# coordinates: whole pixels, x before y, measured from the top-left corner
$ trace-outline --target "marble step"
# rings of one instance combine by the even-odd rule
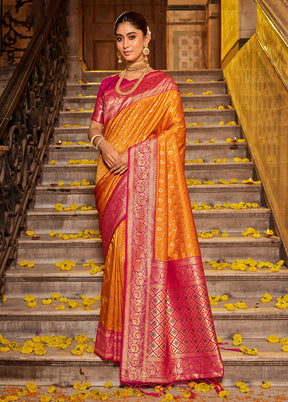
[[[226,94],[227,90],[225,81],[209,81],[187,82],[183,81],[177,81],[177,86],[179,90],[180,94],[187,93],[192,93],[195,95],[201,95],[205,92],[210,91],[214,94]],[[66,87],[65,92],[65,96],[70,97],[75,97],[79,95],[86,96],[96,96],[98,92],[100,85],[100,80],[98,83],[94,82],[85,83],[81,84],[82,83],[69,82]]]
[[[6,277],[5,294],[8,298],[22,298],[30,294],[43,299],[48,297],[55,292],[72,299],[80,299],[82,294],[88,297],[93,297],[101,294],[102,278],[102,273],[91,275],[88,268],[78,264],[69,271],[63,271],[54,264],[42,264],[38,263],[34,268],[20,267],[19,264],[16,268],[7,270]],[[259,270],[257,272],[241,271],[236,271],[228,268],[221,270],[211,269],[210,264],[204,264],[205,274],[209,294],[214,296],[226,294],[229,298],[228,303],[231,298],[245,301],[247,297],[258,297],[257,308],[264,308],[265,304],[260,302],[261,297],[268,292],[274,299],[274,305],[276,298],[287,293],[288,275],[288,269],[284,267],[278,272],[271,272],[268,268]],[[273,300],[267,306],[273,305]],[[222,301],[218,305],[224,305]],[[20,305],[24,306],[21,300]]]
[[[218,203],[222,204],[226,202],[231,203],[248,202],[261,204],[262,185],[245,185],[240,184],[230,185],[223,185],[217,184],[215,185],[194,185],[188,186],[188,190],[191,202],[201,203],[203,202],[213,206]],[[66,205],[75,204],[80,205],[84,204],[86,205],[95,206],[94,186],[84,187],[59,186],[53,187],[49,185],[38,186],[36,188],[35,200],[34,204],[35,208],[48,208],[57,203],[61,203]]]
[[[199,179],[200,181],[209,180],[213,180],[217,183],[219,179],[228,180],[234,178],[238,180],[239,184],[253,176],[254,168],[254,164],[251,162],[243,162],[210,163],[185,163],[185,173],[186,179]],[[41,183],[42,185],[53,184],[63,181],[65,185],[71,182],[81,182],[82,179],[86,179],[90,184],[94,184],[95,182],[97,167],[96,165],[80,165],[57,164],[53,165],[43,165],[43,175]]]
[[[193,213],[197,231],[199,232],[217,229],[230,234],[241,231],[245,231],[247,227],[257,228],[262,234],[270,225],[270,210],[266,208],[251,208],[253,209],[233,210],[229,209],[215,210],[194,210]],[[97,210],[87,211],[76,210],[72,211],[56,211],[53,207],[49,209],[34,209],[27,212],[27,228],[38,234],[48,234],[52,231],[56,231],[59,233],[75,233],[78,231],[83,231],[88,228],[94,228],[94,230],[99,230],[99,222]]]
[[[221,159],[225,158],[229,161],[233,161],[234,157],[245,158],[249,157],[248,151],[246,143],[232,144],[226,143],[222,143],[210,143],[188,144],[187,143],[185,157],[188,160],[195,160],[199,158],[206,162],[213,162],[214,158]],[[60,145],[51,144],[49,147],[48,161],[55,160],[57,164],[66,163],[71,159],[86,159],[90,160],[92,159],[97,160],[99,156],[99,152],[95,148],[90,145]]]
[[[216,142],[220,142],[224,143],[227,138],[241,138],[241,130],[239,125],[224,125],[220,126],[186,126],[186,135],[188,142],[199,141],[203,143],[208,143],[211,139],[215,139]],[[76,144],[77,141],[87,141],[88,125],[83,127],[73,127],[67,128],[59,127],[55,127],[54,134],[54,142],[63,141],[72,141]]]
[[[162,71],[168,74],[176,81],[186,81],[187,79],[191,79],[194,81],[201,81],[199,82],[208,81],[223,81],[223,71],[219,69],[206,69],[204,70],[164,70]],[[122,69],[121,70],[91,71],[83,71],[83,78],[82,76],[83,81],[94,82],[100,82],[106,77],[112,75],[118,74]]]
[[[195,95],[182,95],[182,101],[184,109],[188,107],[192,107],[202,109],[209,108],[218,108],[219,106],[228,107],[231,103],[231,96],[227,94],[215,94],[205,95],[201,94]],[[86,110],[94,109],[96,100],[96,95],[94,96],[88,95],[90,96],[68,96],[64,97],[63,102],[63,111],[73,109],[77,112],[80,108]]]
[[[12,352],[0,355],[0,385],[25,385],[29,380],[39,385],[51,385],[72,387],[75,382],[80,382],[84,380],[90,382],[92,386],[103,386],[107,381],[111,381],[114,386],[119,386],[119,363],[107,362],[101,360],[100,358],[93,354],[85,352],[80,356],[75,356],[70,352],[76,344],[75,340],[70,347],[64,351],[47,347],[46,346],[47,354],[43,356],[27,355],[22,355],[18,352]],[[220,345],[220,350],[224,365],[224,376],[222,380],[224,387],[229,386],[235,386],[235,383],[241,380],[251,385],[259,385],[265,379],[273,384],[273,386],[282,386],[287,385],[287,379],[283,372],[287,366],[288,362],[288,358],[287,353],[281,351],[279,344],[269,344],[263,336],[260,338],[254,337],[245,339],[245,346],[258,349],[258,354],[254,356],[245,355],[238,351],[229,351],[228,348],[239,349],[232,345],[231,339],[221,339],[225,345]],[[22,345],[26,339],[18,337],[14,339],[18,344]],[[88,345],[94,345],[91,340]],[[83,372],[86,377],[83,379]]]
[[[40,239],[34,240],[25,236],[21,236],[18,241],[17,256],[17,262],[24,260],[31,261],[38,264],[44,261],[48,263],[54,263],[58,261],[68,260],[72,260],[78,263],[86,263],[93,259],[96,263],[103,260],[102,241],[94,236],[89,239],[85,239],[81,238],[65,240],[55,237],[50,237],[49,235],[43,234]],[[240,258],[245,259],[252,257],[256,260],[269,261],[278,261],[280,258],[280,247],[281,243],[280,239],[276,236],[269,238],[262,237],[258,239],[242,236],[240,234],[227,237],[216,237],[209,239],[204,239],[200,238],[199,242],[203,260],[208,261],[216,260],[223,261],[233,261]],[[93,226],[87,229],[94,230]]]
[[[48,306],[42,306],[42,299],[37,299],[38,305],[34,308],[27,307],[25,301],[18,298],[8,298],[6,303],[0,307],[0,312],[1,334],[5,337],[9,338],[18,336],[20,334],[24,337],[32,337],[36,335],[42,336],[45,335],[63,335],[69,337],[73,337],[80,334],[85,334],[90,338],[94,338],[96,334],[99,319],[100,309],[100,305],[97,301],[89,310],[84,310],[82,306],[70,309],[67,307],[63,310],[56,310],[56,306],[60,305],[60,302],[54,301]],[[224,308],[224,302],[219,303],[218,306],[212,306],[212,310],[217,336],[224,338],[232,338],[234,333],[238,333],[245,337],[267,337],[274,334],[280,337],[287,337],[287,321],[288,315],[287,310],[280,310],[275,307],[273,302],[268,306],[263,307],[258,305],[260,298],[245,298],[247,309],[237,309],[233,311],[229,311]],[[237,299],[231,299],[232,305],[240,301],[238,297]]]
[[[235,110],[231,109],[213,110],[191,110],[185,111],[185,119],[187,124],[194,123],[203,123],[204,125],[208,125],[212,124],[217,125],[221,122],[227,123],[231,121],[235,121],[236,117]],[[93,111],[61,111],[59,118],[59,127],[68,124],[72,125],[89,126],[91,119]]]

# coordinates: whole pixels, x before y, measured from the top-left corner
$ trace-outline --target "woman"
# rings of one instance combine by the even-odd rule
[[[104,79],[100,87],[88,135],[92,145],[100,150],[95,190],[96,204],[99,214],[105,260],[105,266],[101,298],[102,304],[94,352],[102,358],[121,362],[120,379],[122,383],[161,384],[196,379],[217,379],[223,376],[223,367],[217,343],[204,275],[197,235],[194,224],[184,172],[186,134],[183,107],[177,86],[171,77],[150,67],[146,56],[151,35],[145,19],[140,13],[131,11],[121,14],[115,24],[115,35],[119,56],[124,59],[126,66],[122,73]]]

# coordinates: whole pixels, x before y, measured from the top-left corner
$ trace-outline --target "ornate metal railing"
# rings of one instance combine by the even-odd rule
[[[20,231],[24,226],[27,206],[33,197],[37,180],[41,174],[44,158],[48,150],[49,140],[53,132],[54,123],[57,118],[67,75],[67,25],[65,15],[65,1],[51,1],[46,16],[43,16],[37,30],[0,99],[0,257],[0,303],[4,292],[5,279],[4,272],[16,255],[17,238]]]
[[[13,10],[15,7],[15,11],[14,15],[11,9],[5,12],[4,7],[3,0],[0,0],[0,57],[5,53],[9,64],[15,64],[15,60],[21,57],[26,48],[20,43],[22,39],[31,39],[32,35],[33,19],[32,15],[31,15],[25,19],[19,17],[18,14],[19,10],[28,3],[33,3],[33,0],[17,0]]]

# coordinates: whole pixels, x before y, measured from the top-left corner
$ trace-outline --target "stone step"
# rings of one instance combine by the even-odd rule
[[[184,109],[188,107],[192,107],[202,109],[209,108],[218,108],[219,106],[228,107],[231,103],[231,99],[230,95],[226,94],[196,95],[182,95],[182,101]],[[79,109],[89,110],[94,109],[96,100],[96,96],[87,96],[66,96],[63,101],[63,111],[68,111],[73,108],[75,111],[79,111]]]
[[[203,110],[200,109],[196,110],[191,110],[185,111],[185,119],[187,124],[196,123],[203,123],[204,125],[208,125],[212,124],[217,125],[221,122],[227,123],[231,121],[235,121],[236,117],[235,111],[233,109],[213,110]],[[68,124],[72,125],[89,126],[91,119],[92,115],[92,111],[73,111],[75,112],[67,111],[61,111],[59,118],[59,127]]]
[[[212,143],[188,144],[186,147],[186,152],[185,156],[187,160],[195,160],[199,158],[206,162],[213,162],[214,158],[221,159],[225,158],[229,161],[233,161],[234,157],[245,158],[249,157],[246,143],[232,144],[224,142],[226,143]],[[99,156],[99,152],[95,148],[90,145],[60,145],[50,144],[49,151],[48,161],[55,160],[57,164],[66,163],[72,159],[80,159],[97,160]]]
[[[27,260],[38,264],[44,261],[48,263],[54,263],[58,261],[68,260],[72,260],[78,263],[86,263],[93,259],[96,263],[103,260],[102,240],[94,237],[87,239],[81,238],[65,240],[47,235],[43,234],[37,241],[23,236],[19,238],[18,242],[17,263],[23,260]],[[215,237],[208,239],[199,238],[199,242],[203,260],[208,261],[216,260],[223,261],[233,261],[240,258],[245,260],[252,256],[255,260],[272,261],[278,261],[280,258],[280,246],[281,242],[279,238],[275,236],[268,238],[263,237],[259,238],[244,237],[240,235],[235,235],[227,237]],[[94,230],[93,226],[86,229]]]
[[[187,94],[192,93],[195,95],[201,95],[205,92],[210,91],[214,94],[226,94],[227,90],[225,81],[206,81],[193,82],[177,81],[177,86],[179,90],[180,94]],[[81,96],[96,96],[98,92],[100,86],[100,82],[96,83],[89,83],[85,84],[75,83],[68,83],[65,92],[65,96],[70,97],[75,97],[79,95],[79,99]]]
[[[69,271],[63,271],[54,264],[36,264],[34,268],[30,268],[17,266],[15,269],[9,269],[6,274],[6,278],[5,295],[9,298],[22,298],[30,294],[34,295],[37,298],[49,298],[51,294],[55,292],[68,298],[75,299],[80,299],[82,294],[88,297],[93,297],[101,294],[102,278],[102,273],[91,275],[88,268],[78,264]],[[209,294],[214,296],[226,294],[229,298],[228,303],[232,298],[238,301],[244,301],[250,297],[258,297],[257,308],[261,308],[274,306],[277,297],[287,294],[288,270],[286,267],[277,272],[272,272],[267,269],[260,269],[256,272],[242,271],[237,271],[230,269],[216,270],[211,268],[210,264],[204,264],[205,274]],[[270,303],[266,304],[259,301],[265,293],[269,293],[274,299]],[[219,302],[219,306],[224,306],[223,302]]]
[[[80,334],[85,334],[90,338],[94,338],[96,334],[99,319],[100,309],[100,305],[97,301],[90,309],[86,310],[81,307],[69,309],[67,307],[63,310],[56,310],[56,306],[64,304],[54,300],[49,306],[42,306],[41,299],[37,299],[38,303],[37,307],[33,308],[27,308],[25,300],[8,298],[6,304],[0,308],[1,335],[8,338],[16,337],[20,334],[24,337],[32,337],[36,335],[42,336],[45,335],[63,335],[67,337],[73,337]],[[263,308],[259,298],[247,298],[243,301],[247,304],[247,309],[237,309],[233,311],[229,311],[224,308],[225,301],[217,306],[212,306],[212,310],[217,336],[224,338],[232,338],[235,333],[241,334],[243,338],[247,337],[262,338],[274,334],[280,337],[287,337],[287,321],[288,315],[287,310],[280,310],[273,306],[275,303],[270,302],[270,305]],[[238,297],[237,299],[230,299],[232,305],[240,301]],[[260,302],[261,306],[255,305]]]
[[[262,234],[269,227],[270,215],[270,210],[266,208],[253,208],[238,210],[227,209],[217,210],[194,210],[193,213],[197,231],[201,232],[205,231],[208,232],[214,229],[217,229],[230,234],[241,231],[245,231],[247,227],[257,228]],[[99,230],[99,225],[98,214],[96,210],[88,211],[75,210],[73,211],[57,211],[53,208],[47,209],[42,208],[40,209],[34,209],[27,212],[27,228],[38,234],[48,234],[52,231],[56,231],[59,233],[76,233],[92,227],[96,230]]]
[[[225,180],[229,180],[233,178],[237,179],[240,183],[244,180],[246,180],[253,176],[254,168],[254,164],[251,162],[241,162],[211,163],[185,163],[185,173],[186,179],[212,180],[218,182],[219,179]],[[43,176],[41,184],[43,185],[59,183],[57,181],[63,181],[65,185],[73,181],[74,182],[81,182],[82,179],[86,179],[90,184],[94,184],[95,182],[97,167],[96,165],[71,165],[67,164],[47,165],[43,165]]]
[[[75,341],[68,349],[64,351],[57,350],[46,347],[47,351],[47,355],[42,356],[28,355],[20,355],[19,352],[12,352],[1,356],[0,365],[0,385],[25,385],[29,380],[39,385],[49,385],[54,384],[58,386],[72,387],[75,382],[87,381],[93,386],[104,386],[107,381],[111,381],[114,386],[119,386],[119,363],[105,362],[93,354],[85,352],[80,356],[75,356],[70,352],[75,345]],[[225,350],[226,345],[220,350],[224,365],[224,376],[221,382],[225,387],[230,386],[234,386],[240,380],[246,382],[251,386],[261,384],[263,380],[268,378],[271,383],[275,386],[287,386],[287,380],[283,372],[288,363],[288,358],[287,353],[282,352],[279,345],[268,344],[264,338],[247,338],[246,343],[247,347],[253,348],[257,347],[259,353],[255,356],[245,355],[238,351],[233,351]],[[231,340],[224,339],[223,342],[228,343],[228,348],[232,344]],[[24,339],[17,337],[18,344],[23,344]],[[90,341],[88,345],[93,345]],[[83,371],[85,375],[83,380]]]
[[[248,202],[261,204],[261,195],[262,189],[261,185],[244,185],[240,184],[230,185],[223,185],[217,184],[215,185],[196,185],[188,186],[188,189],[191,202],[200,203],[204,202],[210,205],[220,204],[221,205],[226,202],[231,203]],[[61,186],[52,187],[50,184],[45,186],[37,186],[35,198],[35,208],[47,208],[57,203],[61,203],[66,206],[72,204],[92,206],[95,206],[94,186],[81,187]]]
[[[217,143],[219,141],[224,143],[227,138],[241,138],[241,131],[239,125],[223,125],[221,126],[187,126],[186,130],[186,134],[188,142],[200,141],[201,142],[206,143],[214,138]],[[83,141],[87,142],[88,126],[82,127],[73,127],[67,128],[59,127],[55,127],[54,134],[54,142],[63,141],[72,141],[76,144],[77,141]]]
[[[223,81],[223,71],[219,69],[206,69],[204,70],[191,70],[187,71],[183,70],[164,70],[162,71],[168,74],[176,81],[186,81],[188,79],[195,81],[204,82],[213,80],[214,81]],[[83,71],[83,82],[88,81],[89,83],[94,82],[100,82],[106,77],[112,75],[119,74],[122,70],[123,69],[119,70],[94,71]]]

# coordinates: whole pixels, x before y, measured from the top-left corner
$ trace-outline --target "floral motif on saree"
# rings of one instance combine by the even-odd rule
[[[131,384],[166,383],[186,380],[220,378],[223,374],[223,366],[217,343],[196,230],[191,209],[184,173],[185,145],[185,125],[183,108],[178,90],[173,80],[165,74],[157,71],[148,75],[130,97],[118,97],[112,85],[105,94],[103,109],[109,117],[104,123],[104,135],[120,153],[129,147],[128,172],[121,176],[111,175],[100,157],[95,189],[96,203],[99,213],[105,260],[106,277],[104,272],[101,313],[96,340],[95,352],[104,358],[121,362],[120,381]],[[116,299],[120,300],[122,316],[111,318]],[[129,89],[130,82],[125,82],[122,90]],[[115,298],[117,290],[120,295]]]

